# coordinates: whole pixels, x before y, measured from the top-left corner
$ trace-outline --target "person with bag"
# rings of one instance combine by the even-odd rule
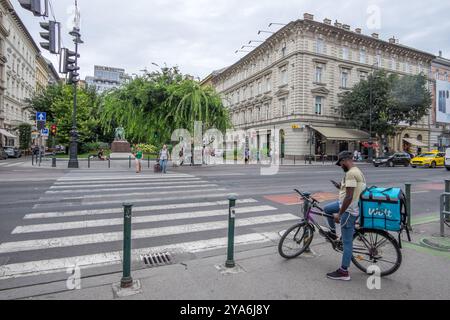
[[[141,148],[137,147],[135,153],[132,155],[135,157],[136,165],[136,173],[138,173],[138,174],[142,172],[142,165],[143,153]]]
[[[160,152],[160,156],[159,156],[162,173],[165,174],[167,173],[167,164],[170,158],[170,155],[166,145],[165,144]]]
[[[351,280],[349,269],[353,252],[353,239],[355,231],[355,225],[360,214],[359,209],[359,203],[360,197],[366,188],[366,180],[363,174],[359,168],[355,166],[353,158],[353,153],[346,151],[339,153],[336,165],[341,167],[345,173],[345,176],[340,184],[334,183],[336,187],[340,190],[339,195],[339,200],[326,206],[324,210],[327,215],[333,215],[334,219],[328,217],[328,222],[331,230],[327,233],[330,237],[337,240],[336,228],[336,224],[340,224],[341,228],[343,248],[343,255],[341,268],[334,272],[327,274],[328,279],[347,281]]]

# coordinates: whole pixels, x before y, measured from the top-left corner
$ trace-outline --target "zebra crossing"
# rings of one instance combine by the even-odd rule
[[[189,174],[175,174],[163,175],[159,174],[131,175],[124,173],[106,173],[98,172],[91,176],[78,172],[71,172],[60,178],[50,187],[29,212],[25,214],[21,223],[13,229],[6,241],[0,243],[0,259],[7,257],[7,264],[0,265],[0,280],[64,272],[77,265],[80,269],[116,265],[121,264],[123,231],[123,202],[133,202],[133,262],[139,262],[142,255],[164,252],[171,252],[175,254],[206,252],[226,248],[227,244],[228,218],[228,194],[233,191]],[[297,220],[297,216],[261,202],[253,197],[248,197],[237,200],[236,246],[259,244],[268,245],[279,238],[279,231]]]
[[[5,168],[16,167],[20,167],[25,165],[26,163],[26,161],[14,162],[7,161],[5,162],[0,162],[0,168]]]

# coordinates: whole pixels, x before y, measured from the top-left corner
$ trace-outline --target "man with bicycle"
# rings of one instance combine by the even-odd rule
[[[334,219],[329,218],[328,221],[331,231],[327,234],[332,238],[337,240],[336,228],[336,224],[341,224],[341,228],[343,248],[343,256],[341,268],[334,272],[327,274],[328,279],[347,281],[351,280],[350,275],[348,270],[350,266],[353,250],[353,239],[355,231],[355,224],[359,216],[359,201],[361,194],[366,188],[366,181],[364,176],[360,169],[354,165],[353,156],[352,152],[344,151],[339,154],[336,165],[341,166],[345,173],[345,176],[340,184],[334,183],[336,187],[340,190],[339,195],[339,201],[330,204],[324,208],[325,213],[329,215],[333,215]]]

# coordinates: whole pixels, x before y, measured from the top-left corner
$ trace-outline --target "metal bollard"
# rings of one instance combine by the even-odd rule
[[[236,205],[237,197],[236,195],[231,195],[228,197],[229,203],[229,222],[228,237],[228,241],[227,260],[225,266],[228,268],[234,268],[235,266],[234,255],[234,247],[235,225],[235,217],[236,213],[235,210]]]
[[[446,180],[445,183],[445,193],[450,193],[450,180]],[[446,201],[445,210],[446,212],[450,212],[450,201]],[[446,219],[447,222],[450,222],[450,215],[448,215]]]
[[[32,154],[32,166],[34,166],[34,154]]]
[[[90,168],[90,158],[91,158],[89,154],[88,156],[88,168]]]
[[[132,210],[133,204],[127,203],[123,203],[124,211],[124,229],[123,252],[123,276],[121,280],[121,288],[129,288],[133,286],[133,280],[131,276],[131,232],[132,214]]]
[[[407,224],[408,230],[412,231],[412,216],[411,197],[411,184],[405,184],[406,188],[406,203],[408,215],[407,220]]]
[[[294,167],[296,164],[296,156],[294,154]]]
[[[57,160],[56,157],[53,157],[52,160],[52,167],[55,168],[58,166],[55,164],[57,164]]]
[[[148,156],[148,167],[150,170],[150,156]]]
[[[129,169],[131,169],[131,156],[129,156]]]
[[[108,158],[108,168],[111,168],[111,160],[112,159]]]

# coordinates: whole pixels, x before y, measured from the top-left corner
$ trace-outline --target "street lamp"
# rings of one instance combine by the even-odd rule
[[[370,95],[369,106],[369,132],[370,130],[369,145],[368,154],[369,162],[373,162],[373,140],[372,123],[372,119],[373,99],[373,92],[372,83],[374,75],[375,70],[373,70],[369,83],[369,91]],[[372,64],[371,68],[374,69],[375,65],[376,66],[378,67],[378,60],[376,63]]]

